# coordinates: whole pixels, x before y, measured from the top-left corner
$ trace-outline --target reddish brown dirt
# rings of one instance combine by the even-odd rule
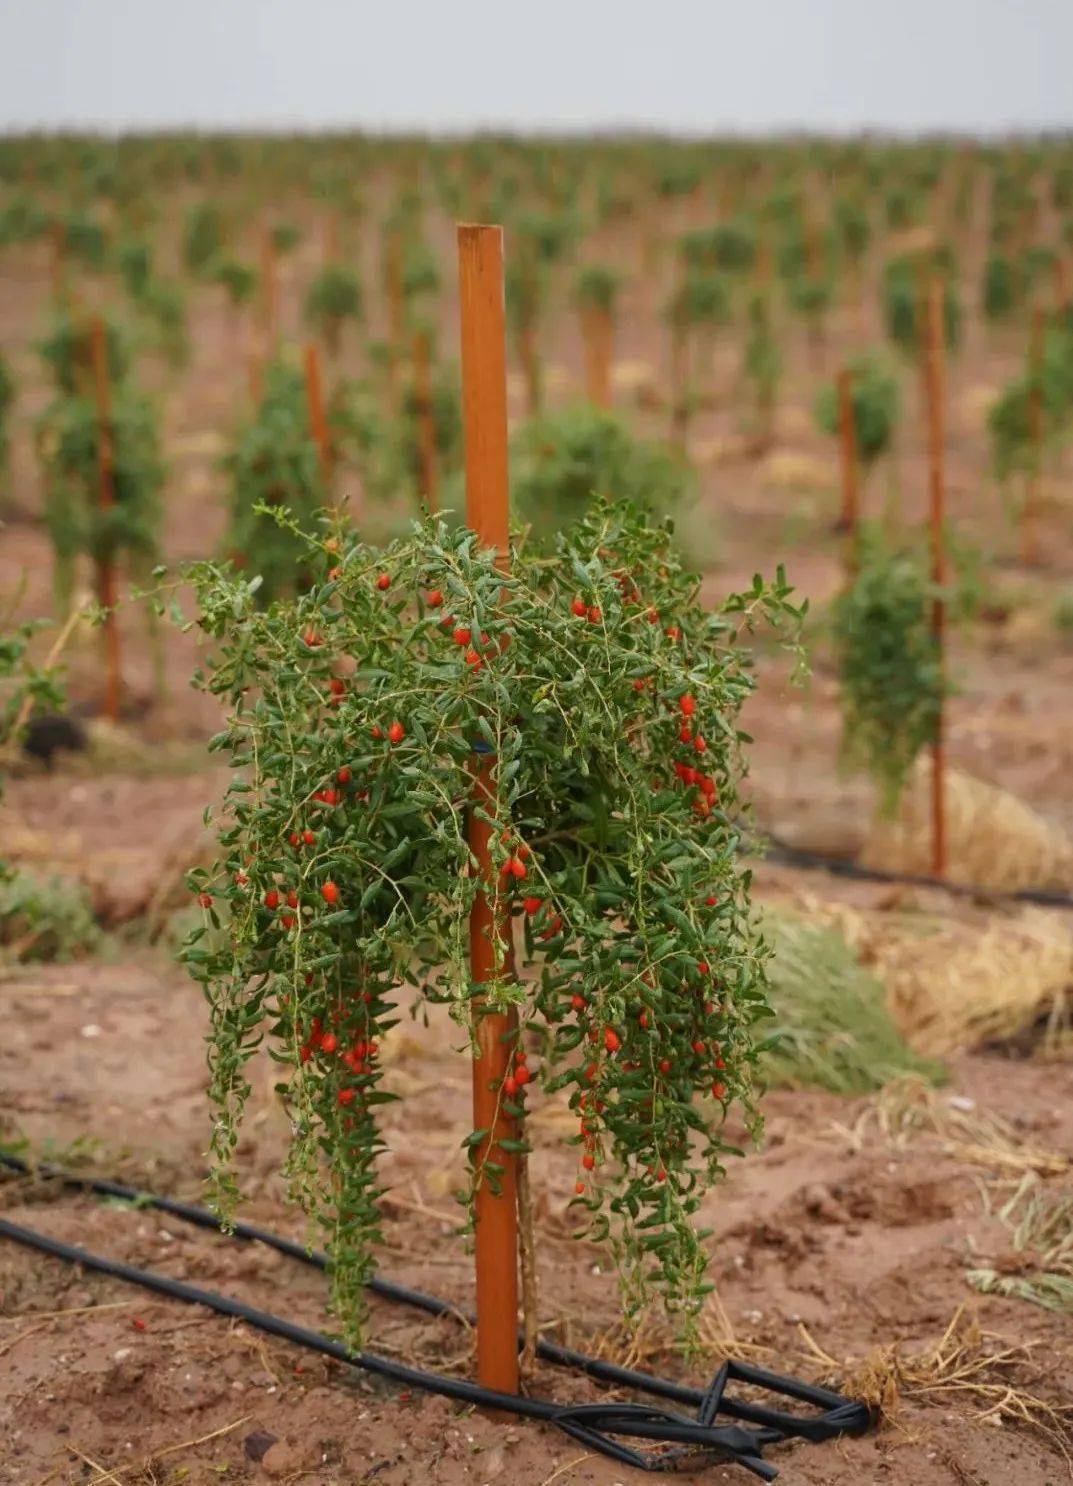
[[[347,1482],[604,1486],[643,1479],[542,1427],[491,1421],[435,1399],[407,1398],[240,1327],[8,1246],[0,1247],[1,1481],[17,1486],[65,1483]],[[136,756],[99,769],[67,764],[49,779],[31,772],[11,782],[0,826],[17,859],[82,877],[112,938],[95,961],[12,973],[0,982],[5,1017],[0,1066],[5,1124],[31,1144],[171,1192],[197,1196],[205,1136],[202,999],[167,960],[168,919],[181,869],[198,853],[200,810],[222,787],[200,752],[214,709],[186,688],[194,642],[168,633],[169,700],[151,705],[151,667],[138,621],[124,617]],[[818,1375],[805,1332],[842,1367],[894,1341],[911,1353],[939,1339],[960,1305],[1002,1343],[1031,1347],[1007,1381],[1056,1404],[1073,1404],[1069,1324],[1019,1302],[976,1296],[963,1277],[974,1253],[998,1253],[1004,1235],[985,1213],[979,1183],[988,1173],[919,1143],[898,1151],[877,1134],[849,1138],[861,1106],[821,1094],[776,1092],[767,1099],[768,1140],[708,1203],[720,1297],[737,1346],[776,1368]],[[950,718],[952,760],[1014,791],[1056,821],[1073,829],[1073,653],[1050,621],[1073,551],[1067,491],[1059,468],[1049,475],[1045,568],[989,570],[988,599],[1012,615],[961,636],[953,657],[963,686]],[[800,589],[820,605],[838,585],[834,451],[812,429],[810,411],[819,372],[794,329],[774,451],[760,462],[743,456],[736,345],[719,347],[713,376],[719,399],[695,427],[701,518],[713,531],[712,594],[784,559]],[[390,1064],[402,1100],[387,1117],[384,1272],[467,1303],[471,1278],[453,1201],[468,1118],[468,1066],[444,1036],[397,1041]],[[869,1481],[931,1486],[1055,1486],[1071,1474],[1053,1440],[994,1422],[970,1397],[905,1398],[879,1433],[860,1440],[776,1452],[787,1481],[832,1486]],[[197,1233],[156,1215],[14,1184],[1,1189],[7,1217],[78,1243],[239,1295],[312,1325],[323,1324],[321,1277],[276,1256]],[[170,466],[167,557],[201,556],[222,531],[223,480],[215,464],[244,405],[246,372],[214,295],[193,295],[193,363],[181,376],[150,370],[163,399]],[[764,819],[781,830],[821,807],[839,824],[859,822],[866,794],[835,778],[837,697],[821,650],[810,691],[775,687],[751,707],[757,799]],[[43,317],[48,267],[41,253],[7,254],[0,282],[0,328],[23,393],[0,561],[0,591],[26,575],[30,609],[48,606],[49,562],[28,423],[45,399],[31,344]],[[572,1155],[547,1141],[534,1159],[543,1319],[551,1332],[590,1348],[601,1344],[617,1316],[614,1280],[600,1254],[568,1237]],[[1022,350],[1015,335],[989,341],[977,330],[951,373],[951,511],[988,552],[1011,554],[1015,544],[986,474],[982,394],[1012,374]],[[963,1058],[946,1093],[970,1097],[1055,1151],[1073,1145],[1073,1069],[990,1054]],[[266,1075],[257,1088],[239,1157],[252,1218],[298,1235],[275,1178],[284,1132]],[[469,1339],[453,1325],[377,1306],[373,1345],[417,1363],[467,1371]],[[666,292],[666,266],[631,289],[617,355],[649,364],[658,388],[664,354],[654,313]],[[923,510],[922,447],[910,377],[906,420],[890,483],[908,520]],[[576,388],[582,366],[576,326],[563,315],[545,331],[548,358]],[[284,331],[297,335],[299,295],[317,254],[311,241],[286,269]],[[821,368],[828,375],[858,339],[855,313],[836,316]],[[99,677],[89,644],[72,655],[74,697],[92,707]],[[569,1399],[590,1396],[587,1384],[541,1369],[529,1387]],[[760,890],[786,891],[786,870],[761,869]],[[716,1482],[746,1477],[716,1466],[684,1478]],[[637,264],[637,243],[609,241],[608,251]],[[867,499],[881,505],[889,476],[877,470]],[[716,1346],[693,1370],[699,1380],[722,1353]],[[656,1353],[655,1369],[681,1366]]]
[[[394,1398],[382,1387],[236,1325],[9,1246],[0,1250],[6,1385],[0,1428],[9,1441],[0,1480],[21,1483],[92,1480],[83,1456],[136,1481],[260,1479],[267,1474],[324,1483],[355,1480],[478,1482],[508,1477],[533,1486],[585,1453],[540,1426],[500,1425],[441,1402]],[[841,1364],[895,1341],[911,1352],[937,1339],[962,1304],[987,1332],[1034,1348],[1008,1379],[1055,1402],[1069,1402],[1069,1324],[1017,1302],[974,1296],[963,1276],[973,1252],[992,1254],[1009,1242],[981,1207],[981,1170],[938,1154],[927,1144],[895,1149],[879,1135],[849,1136],[862,1106],[814,1092],[769,1095],[767,1145],[739,1164],[702,1215],[714,1228],[714,1277],[738,1346],[776,1367],[817,1373],[805,1333]],[[8,1119],[34,1146],[155,1188],[196,1197],[205,1124],[202,1056],[203,1010],[197,990],[142,953],[117,966],[52,967],[9,981],[2,1067]],[[388,1052],[391,1083],[406,1097],[386,1117],[384,1272],[466,1303],[471,1279],[451,1192],[461,1179],[469,1074],[444,1025],[425,1040],[398,1034]],[[171,1218],[14,1182],[3,1189],[6,1217],[75,1243],[245,1298],[311,1325],[323,1324],[321,1276],[277,1255],[188,1229]],[[838,1483],[867,1479],[1057,1483],[1067,1467],[1045,1440],[981,1423],[953,1397],[928,1405],[911,1399],[877,1436],[780,1452],[790,1481]],[[615,1320],[615,1286],[597,1251],[569,1237],[573,1156],[539,1141],[543,1109],[534,1103],[542,1316],[550,1334],[597,1346]],[[1073,1141],[1073,1070],[995,1057],[964,1058],[947,1092],[1009,1117],[1034,1143],[1065,1151]],[[261,1069],[240,1156],[250,1219],[301,1237],[301,1226],[285,1208],[275,1175],[286,1130]],[[466,1368],[470,1340],[459,1327],[377,1303],[372,1327],[375,1348],[432,1366]],[[562,1472],[568,1481],[608,1483],[642,1477],[591,1457]],[[594,1390],[546,1367],[530,1379],[531,1390],[578,1398]],[[245,1454],[258,1431],[282,1441],[260,1465]],[[678,1371],[681,1366],[657,1350],[652,1364]],[[234,1429],[202,1444],[187,1443],[233,1425]],[[731,1479],[714,1468],[703,1479]]]

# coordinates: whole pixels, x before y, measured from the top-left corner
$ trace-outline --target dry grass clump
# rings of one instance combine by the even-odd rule
[[[983,1293],[994,1293],[1025,1301],[1056,1313],[1073,1314],[1073,1191],[1046,1189],[1035,1172],[1028,1171],[997,1214],[1009,1232],[1012,1249],[989,1264],[968,1271],[968,1282]]]
[[[1068,1045],[1073,998],[1073,920],[1068,914],[1028,906],[967,919],[956,919],[912,909],[867,914],[845,904],[808,896],[800,899],[812,921],[836,926],[857,957],[886,987],[887,1010],[899,1032],[920,1057],[940,1058],[993,1041],[1013,1039],[1037,1028],[1036,1051],[1045,1056],[1057,1056]]]
[[[764,913],[764,934],[774,950],[769,966],[771,1004],[775,1014],[772,1033],[779,1040],[765,1058],[764,1069],[768,1082],[793,1086],[810,1085],[848,1096],[866,1093],[912,1074],[935,1081],[944,1077],[941,1065],[923,1058],[909,1047],[889,1011],[884,983],[862,963],[838,928],[770,909]]]
[[[1013,1038],[1043,1021],[1042,1045],[1046,1048],[1068,1022],[1070,993],[1073,989],[1073,934],[1068,919],[1043,909],[1027,908],[1013,915],[995,915],[984,926],[943,919],[917,924],[904,919],[874,921],[869,925],[866,958],[887,987],[889,1010],[908,1041],[921,1054],[938,1058],[991,1041]]]
[[[1062,1176],[1073,1168],[1073,1156],[1037,1145],[999,1115],[979,1109],[971,1100],[940,1093],[918,1078],[907,1078],[880,1091],[868,1102],[852,1126],[835,1125],[835,1132],[859,1151],[876,1137],[899,1151],[923,1140],[945,1157],[1009,1178]]]
[[[1026,889],[1073,888],[1073,841],[1062,831],[1011,794],[955,769],[948,769],[946,783],[948,874],[950,880],[992,891],[1011,892]],[[862,865],[879,870],[924,876],[931,872],[931,830],[930,763],[920,760],[904,792],[899,811],[894,820],[877,819],[862,852]]]
[[[595,1338],[586,1342],[585,1349],[592,1356],[627,1368],[651,1371],[659,1365],[670,1364],[682,1355],[680,1344],[667,1318],[656,1311],[647,1310],[638,1318],[618,1318]],[[739,1336],[717,1292],[712,1291],[707,1296],[697,1321],[697,1346],[702,1355],[721,1361],[727,1359],[770,1366],[774,1355],[770,1348],[760,1343],[751,1342]]]
[[[877,1349],[862,1360],[840,1364],[817,1344],[805,1328],[800,1327],[807,1349],[807,1361],[820,1364],[844,1394],[862,1401],[885,1420],[896,1421],[901,1402],[911,1399],[947,1407],[961,1405],[970,1409],[976,1420],[1013,1427],[1040,1437],[1073,1465],[1073,1405],[1053,1404],[1029,1389],[1042,1370],[1034,1358],[1039,1343],[1032,1340],[1014,1343],[981,1329],[976,1319],[961,1305],[938,1340],[913,1353],[894,1342]]]
[[[837,482],[837,470],[831,458],[820,458],[806,452],[791,450],[778,450],[769,455],[762,466],[762,477],[766,488],[779,491],[803,491],[813,493],[830,492]]]

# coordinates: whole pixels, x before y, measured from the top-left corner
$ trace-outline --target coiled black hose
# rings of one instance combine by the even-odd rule
[[[573,1405],[493,1391],[475,1383],[419,1369],[367,1352],[355,1353],[324,1335],[229,1297],[93,1253],[0,1218],[0,1235],[48,1255],[244,1321],[257,1329],[408,1387],[439,1394],[463,1403],[548,1421],[598,1452],[645,1471],[678,1469],[685,1451],[700,1452],[712,1462],[739,1464],[762,1480],[774,1480],[778,1471],[762,1457],[763,1448],[795,1437],[818,1443],[840,1435],[864,1433],[872,1421],[865,1406],[826,1389],[738,1362],[724,1361],[706,1391],[610,1363],[542,1338],[536,1349],[543,1360],[582,1372],[600,1381],[622,1386],[695,1409],[694,1418],[653,1404],[612,1401]],[[144,1191],[116,1181],[68,1172],[45,1162],[36,1166],[11,1153],[0,1152],[0,1165],[20,1175],[35,1176],[160,1210],[194,1225],[265,1245],[301,1262],[325,1270],[328,1256],[241,1221],[228,1230],[211,1210]],[[463,1315],[449,1302],[375,1276],[367,1287],[382,1298],[414,1307],[433,1315]],[[821,1412],[800,1414],[727,1396],[728,1383],[737,1381],[811,1406]],[[622,1442],[627,1438],[680,1447],[645,1453]],[[719,1415],[754,1426],[715,1423]]]

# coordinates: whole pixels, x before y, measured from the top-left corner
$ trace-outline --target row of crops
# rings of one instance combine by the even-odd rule
[[[234,767],[215,866],[192,876],[203,918],[184,955],[213,1005],[214,1146],[226,1205],[252,1055],[266,1037],[288,1076],[292,1190],[331,1235],[335,1310],[357,1339],[378,1225],[380,1050],[406,984],[449,1011],[475,1042],[485,998],[506,1019],[510,1043],[493,1125],[471,1131],[471,1203],[524,1157],[528,1085],[564,1095],[577,1123],[576,1203],[592,1237],[612,1241],[630,1308],[657,1294],[690,1325],[704,1300],[706,1252],[692,1220],[730,1149],[722,1118],[735,1101],[751,1126],[765,1042],[766,946],[753,918],[739,817],[746,740],[737,717],[754,689],[751,631],[769,625],[796,655],[805,613],[782,575],[709,606],[671,523],[695,496],[697,434],[716,411],[743,428],[742,466],[778,444],[780,396],[795,368],[808,367],[813,421],[865,495],[918,407],[932,430],[932,542],[897,519],[854,525],[851,559],[830,619],[842,687],[846,760],[869,771],[884,811],[895,811],[924,749],[938,757],[948,678],[941,620],[972,612],[981,558],[942,520],[942,374],[973,333],[1018,366],[987,415],[995,475],[1014,498],[1023,556],[1038,556],[1041,480],[1073,423],[1073,153],[1062,143],[1012,147],[601,143],[172,139],[28,139],[0,146],[0,253],[48,272],[48,323],[0,377],[4,438],[28,428],[42,481],[59,616],[71,613],[79,573],[91,572],[107,641],[108,709],[118,714],[122,687],[116,610],[130,586],[161,583],[170,472],[162,411],[175,387],[204,371],[195,333],[214,317],[235,370],[221,471],[227,513],[187,579],[214,652],[200,679],[228,716],[212,745]],[[521,535],[509,575],[462,525],[465,450],[450,220],[501,220],[507,231],[506,324],[517,381],[510,496]],[[487,901],[495,923],[514,924],[535,981],[523,989],[505,952],[477,985],[464,926]],[[620,349],[644,322],[666,373],[630,393],[616,374]],[[551,375],[558,333],[568,321],[581,347],[583,397],[564,402]],[[499,783],[473,806],[474,755],[496,758]],[[45,385],[46,404],[29,418],[25,393]],[[473,818],[488,830],[474,868]]]
[[[237,402],[227,432],[228,528],[221,548],[261,576],[263,600],[298,592],[308,583],[304,552],[288,526],[265,518],[263,507],[285,507],[302,529],[343,493],[359,492],[365,524],[391,533],[407,510],[461,506],[461,415],[443,222],[456,215],[502,219],[508,232],[507,317],[525,413],[511,451],[514,512],[545,542],[601,492],[665,515],[683,510],[696,483],[690,460],[692,427],[726,393],[716,386],[714,348],[733,345],[740,369],[732,395],[753,456],[772,446],[781,377],[796,346],[824,346],[833,316],[855,327],[841,376],[849,382],[856,458],[864,480],[898,440],[924,369],[924,300],[938,282],[947,355],[955,358],[972,319],[1022,361],[987,415],[994,471],[1020,523],[1023,556],[1037,557],[1040,472],[1063,444],[1073,415],[1073,328],[1069,300],[1073,166],[1063,143],[1005,147],[836,145],[528,144],[501,138],[442,145],[421,141],[168,138],[7,140],[0,150],[0,252],[48,254],[52,308],[38,344],[52,399],[34,425],[60,612],[68,610],[77,564],[89,558],[106,603],[117,563],[142,580],[158,560],[168,474],[160,430],[161,387],[184,374],[191,308],[223,307],[232,352],[249,360],[249,396]],[[880,598],[887,617],[921,618],[929,597],[922,547],[908,532],[868,539],[866,615]],[[666,367],[665,388],[614,411],[613,370],[624,314],[651,313]],[[917,714],[892,701],[864,723],[888,794],[905,777],[934,705],[935,687]],[[574,319],[583,349],[585,399],[549,408],[545,374],[549,327]],[[836,379],[816,369],[815,422],[832,439],[841,435]],[[0,362],[0,454],[7,448],[21,399],[9,359]],[[291,331],[309,339],[304,364],[281,333],[283,283],[288,289]],[[913,672],[918,690],[933,670],[927,648],[898,640],[894,654],[923,656]],[[93,365],[94,325],[106,349],[104,367]],[[868,674],[858,655],[846,664],[847,679]],[[371,513],[387,504],[396,513],[384,526]],[[102,453],[106,453],[108,498],[101,500]]]

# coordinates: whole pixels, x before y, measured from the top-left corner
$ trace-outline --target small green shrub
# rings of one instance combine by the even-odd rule
[[[927,286],[926,267],[916,255],[904,255],[891,260],[884,269],[882,289],[884,317],[887,333],[893,343],[909,356],[919,355],[923,344]],[[945,344],[949,348],[955,348],[960,338],[961,322],[961,306],[948,270],[943,269],[943,319]]]
[[[764,436],[769,436],[775,397],[783,369],[783,361],[778,342],[772,330],[769,297],[762,293],[755,293],[750,300],[748,314],[748,332],[743,358],[743,373],[755,390],[758,412]]]
[[[834,204],[832,212],[832,224],[836,240],[843,255],[852,263],[858,263],[863,257],[871,237],[871,225],[867,211],[857,199],[849,197],[839,197]]]
[[[132,299],[139,300],[149,287],[153,274],[153,255],[151,246],[143,238],[126,237],[117,245],[115,258],[116,268],[126,290]]]
[[[522,426],[511,445],[512,494],[517,512],[544,539],[581,517],[598,497],[635,504],[640,508],[663,516],[679,508],[692,485],[691,473],[682,459],[666,446],[635,436],[620,416],[584,405],[551,412]]]
[[[252,266],[237,259],[225,258],[218,261],[213,272],[213,279],[224,288],[231,305],[237,308],[251,301],[256,291],[258,280],[257,272]]]
[[[591,263],[583,266],[578,273],[574,290],[575,301],[580,308],[591,308],[608,315],[613,314],[621,284],[621,275],[613,268],[603,264]]]
[[[219,208],[211,202],[200,202],[189,209],[185,220],[183,238],[183,261],[189,273],[196,277],[206,276],[215,260],[223,250],[225,237],[223,218]]]
[[[889,447],[898,418],[901,398],[899,381],[893,369],[880,357],[867,354],[852,361],[848,368],[851,374],[851,399],[857,455],[866,473]],[[815,407],[815,418],[820,429],[829,436],[837,437],[839,432],[839,408],[837,384],[831,383],[821,389]]]
[[[94,920],[88,896],[82,884],[55,875],[45,878],[30,872],[18,870],[6,877],[0,877],[0,957],[21,962],[65,962],[92,951],[100,941],[100,932]]]
[[[669,302],[666,313],[671,324],[683,330],[698,327],[712,327],[724,325],[730,320],[732,301],[730,287],[726,279],[718,273],[691,270],[685,276]]]
[[[110,429],[114,504],[105,509],[100,502],[100,418],[94,399],[83,396],[60,396],[43,416],[40,435],[46,486],[45,515],[55,555],[55,581],[59,605],[65,612],[69,606],[76,560],[84,554],[99,566],[114,564],[122,554],[135,570],[146,574],[157,557],[162,510],[160,496],[164,480],[156,415],[151,402],[123,385],[113,391]]]
[[[982,304],[985,317],[994,322],[1008,320],[1017,306],[1020,298],[1017,274],[1009,257],[1001,252],[991,252],[985,264],[982,299]]]
[[[312,525],[318,512],[326,503],[317,447],[310,433],[305,383],[300,371],[278,362],[267,371],[265,394],[254,418],[241,431],[236,448],[225,462],[231,483],[231,519],[226,546],[246,573],[260,578],[259,603],[301,593],[309,584],[308,546],[264,512],[263,507],[287,508],[297,520]]]
[[[91,321],[87,318],[62,312],[55,320],[48,334],[38,347],[60,393],[68,395],[91,392],[94,385],[93,376]],[[123,380],[129,368],[130,356],[127,339],[113,319],[105,318],[106,358],[110,383],[114,385]]]
[[[361,285],[356,273],[342,264],[328,264],[315,278],[309,288],[304,307],[306,320],[317,332],[323,335],[332,354],[337,353],[343,329],[347,321],[360,322],[363,310]]]
[[[938,1083],[945,1076],[941,1065],[916,1055],[900,1034],[887,1009],[885,988],[876,976],[862,965],[837,929],[769,910],[763,917],[763,931],[773,953],[769,962],[770,1000],[775,1017],[764,1066],[767,1080],[775,1085],[814,1086],[848,1097],[864,1095],[900,1078],[916,1075]]]
[[[80,262],[87,268],[95,272],[100,272],[104,269],[108,252],[108,238],[103,226],[96,218],[79,213],[72,213],[61,221],[63,248],[65,255]]]
[[[276,252],[282,255],[292,252],[298,245],[301,240],[301,231],[295,224],[281,222],[274,225],[271,231],[271,240]]]
[[[843,719],[843,759],[849,767],[866,769],[878,787],[882,812],[892,814],[919,752],[935,738],[942,701],[947,691],[938,647],[931,629],[931,607],[936,591],[917,556],[887,548],[875,533],[866,531],[861,546],[861,564],[853,581],[834,603],[833,624],[840,682]]]

